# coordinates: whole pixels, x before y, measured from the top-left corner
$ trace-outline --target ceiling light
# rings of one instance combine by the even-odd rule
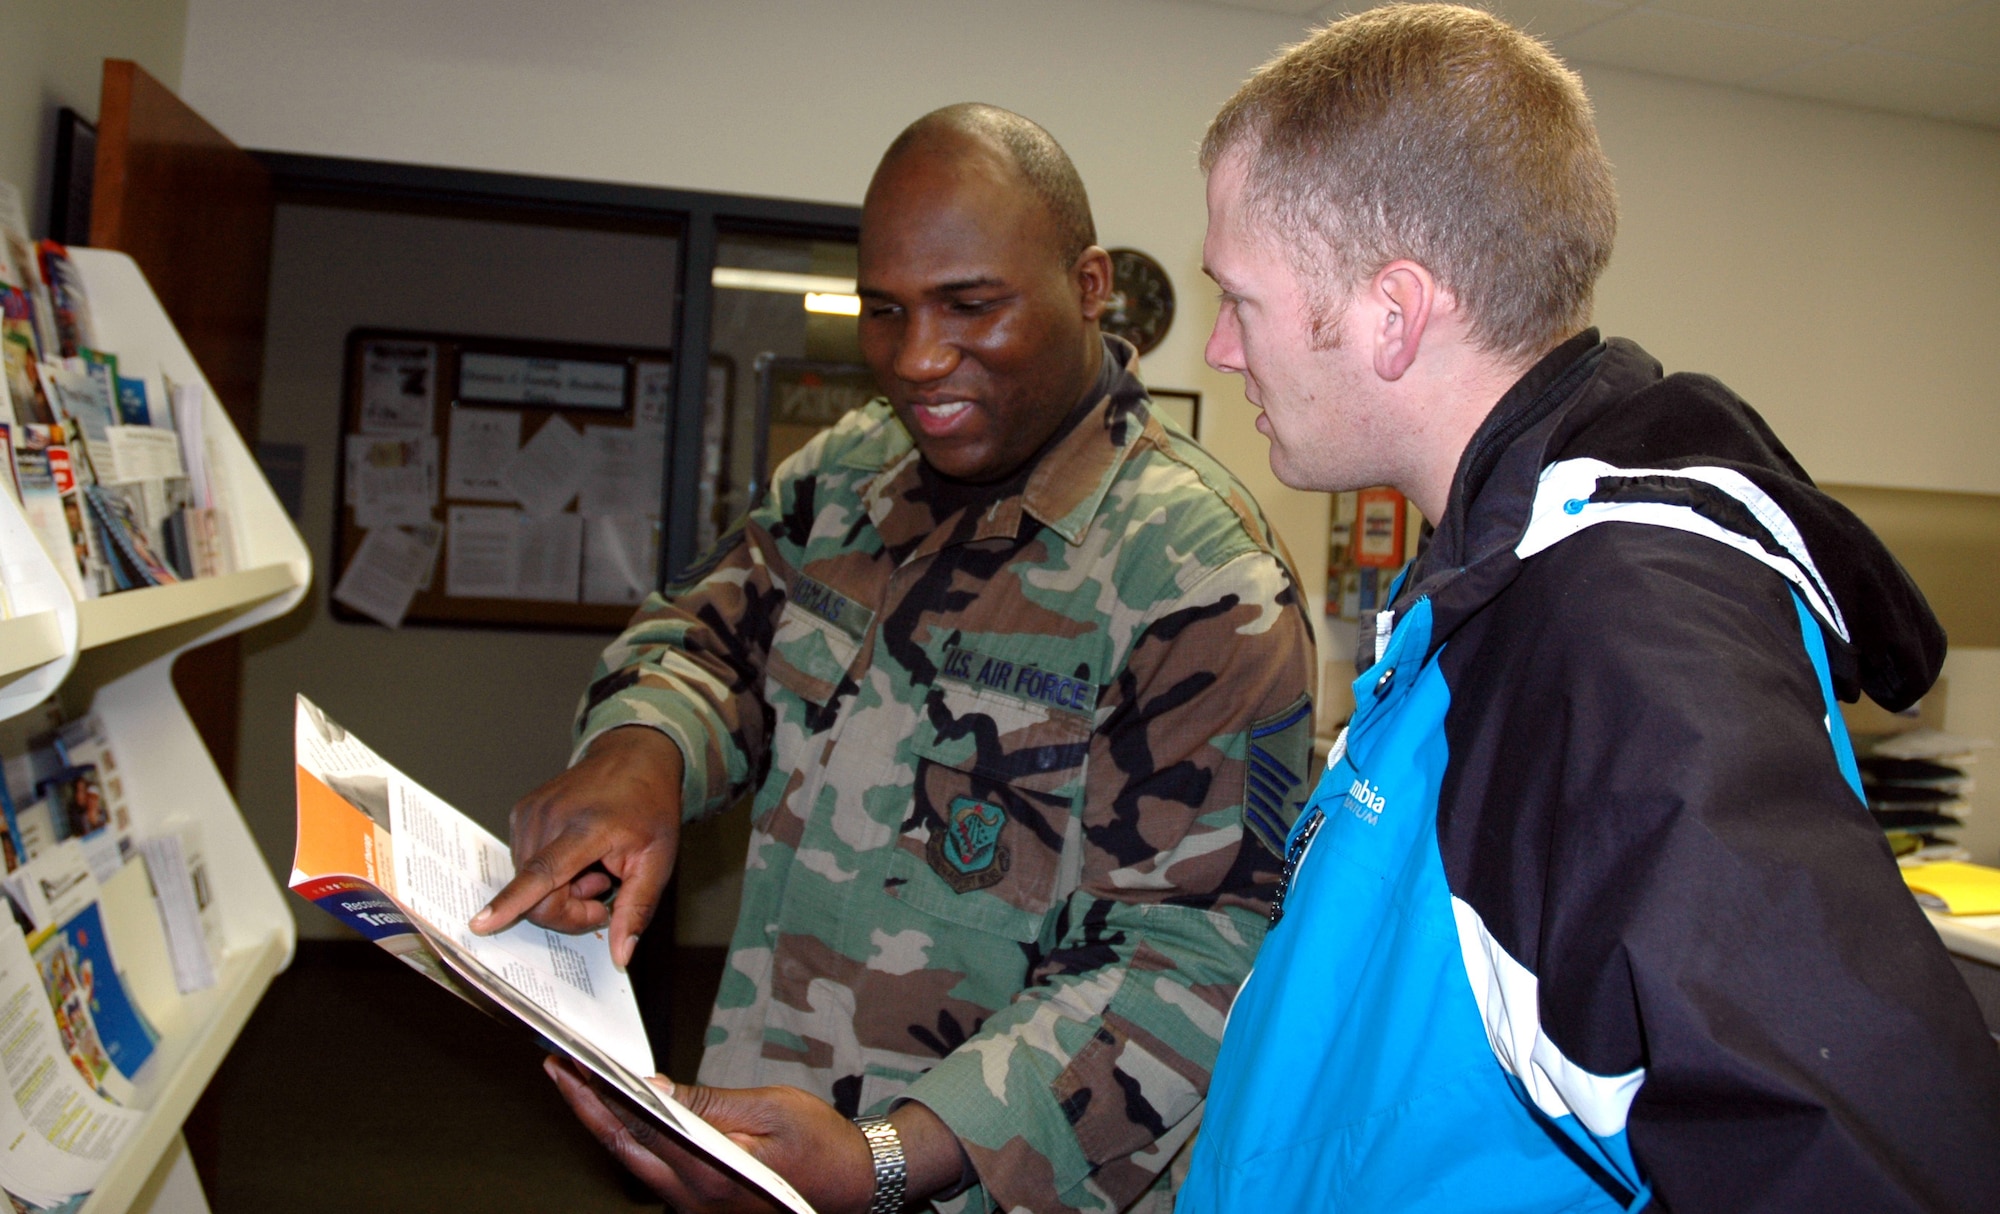
[[[712,286],[719,288],[798,294],[821,293],[851,295],[856,291],[855,279],[823,275],[727,267],[716,267],[711,274]]]
[[[858,295],[846,293],[808,292],[804,298],[804,307],[807,312],[830,315],[855,316],[860,315],[860,300]]]

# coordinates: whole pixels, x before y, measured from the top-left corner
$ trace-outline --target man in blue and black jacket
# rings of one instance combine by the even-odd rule
[[[1381,9],[1330,25],[1260,70],[1214,120],[1202,153],[1211,213],[1204,258],[1223,295],[1208,361],[1243,376],[1281,480],[1320,490],[1395,485],[1438,525],[1362,646],[1355,715],[1292,834],[1274,927],[1229,1021],[1180,1210],[2000,1210],[2000,1058],[1961,979],[1907,892],[1868,813],[1835,701],[1861,692],[1898,709],[1930,688],[1944,655],[1944,635],[1910,579],[1869,531],[1814,484],[1754,411],[1712,378],[1663,371],[1640,347],[1590,329],[1591,296],[1616,231],[1614,188],[1579,81],[1543,47],[1490,15],[1419,4]]]

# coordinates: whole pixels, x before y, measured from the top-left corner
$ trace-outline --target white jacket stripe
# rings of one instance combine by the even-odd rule
[[[1523,560],[1587,528],[1605,522],[1631,522],[1678,529],[1710,538],[1743,552],[1783,575],[1797,588],[1818,617],[1827,622],[1844,641],[1850,638],[1843,619],[1796,527],[1776,502],[1741,474],[1718,466],[1677,469],[1625,469],[1594,459],[1573,459],[1550,464],[1541,474],[1529,526],[1515,552]],[[1599,479],[1657,477],[1701,482],[1725,492],[1749,511],[1785,550],[1788,556],[1774,555],[1760,543],[1716,523],[1685,506],[1654,502],[1590,502]]]
[[[1536,1106],[1553,1119],[1572,1113],[1595,1137],[1608,1138],[1624,1132],[1629,1108],[1645,1078],[1644,1067],[1619,1076],[1601,1076],[1586,1070],[1568,1059],[1542,1029],[1539,1021],[1538,978],[1501,947],[1472,906],[1454,896],[1452,906],[1466,971],[1493,1053],[1504,1068],[1520,1080]]]

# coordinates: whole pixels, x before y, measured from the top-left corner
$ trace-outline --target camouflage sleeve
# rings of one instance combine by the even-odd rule
[[[778,542],[790,482],[785,480],[716,545],[679,584],[649,595],[623,633],[603,652],[578,711],[572,763],[598,734],[623,725],[645,725],[662,731],[678,745],[684,755],[683,818],[689,820],[724,809],[753,781],[767,760],[771,712],[761,696],[763,673],[790,568]]]
[[[1310,760],[1313,643],[1295,585],[1282,563],[1264,551],[1225,563],[1152,614],[1115,683],[1104,690],[1089,753],[1076,885],[1038,944],[1028,988],[906,1091],[938,1114],[964,1143],[981,1183],[966,1209],[1122,1210],[1148,1190],[1195,1130],[1230,1003],[1262,940],[1280,861],[1263,830],[1247,829],[1246,806],[1256,813],[1253,765],[1281,785],[1276,768],[1303,785]],[[1302,796],[1287,796],[1271,810],[1294,813]]]

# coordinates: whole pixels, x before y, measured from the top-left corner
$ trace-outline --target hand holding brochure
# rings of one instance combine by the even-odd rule
[[[604,931],[569,937],[523,921],[492,937],[473,936],[467,921],[513,877],[513,864],[505,843],[395,769],[301,696],[297,702],[295,735],[298,797],[298,837],[290,886],[426,975],[482,1008],[502,1007],[601,1078],[691,1146],[789,1210],[812,1214],[812,1209],[785,1180],[701,1118],[644,1080],[656,1070],[628,978],[613,965]]]

